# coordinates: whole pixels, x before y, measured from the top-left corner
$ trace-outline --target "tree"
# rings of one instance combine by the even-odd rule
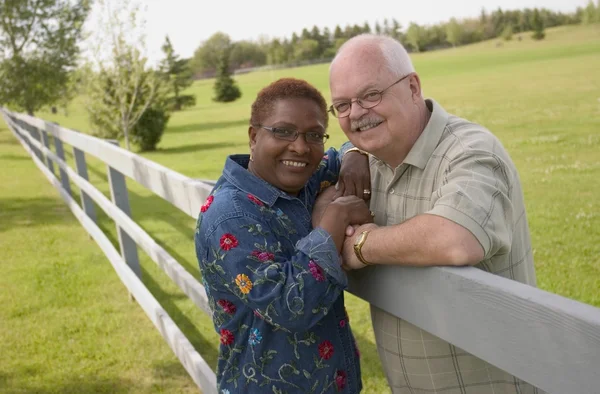
[[[165,92],[157,74],[146,66],[147,58],[141,53],[145,46],[143,31],[143,21],[139,12],[139,4],[135,4],[128,0],[119,0],[115,9],[110,0],[98,0],[99,8],[98,28],[93,45],[94,53],[94,60],[86,79],[88,101],[86,107],[90,116],[93,133],[106,138],[115,138],[124,137],[127,149],[130,150],[130,139],[132,132],[136,130],[136,125],[147,109],[152,107],[156,110],[165,110]]]
[[[69,74],[75,67],[79,52],[78,44],[83,35],[82,27],[90,9],[89,0],[74,0],[69,2],[61,0],[0,0],[0,64],[0,102],[14,106],[32,115],[44,106],[55,104],[60,100],[69,83]]]
[[[462,42],[461,41],[463,31],[463,27],[455,18],[451,18],[450,22],[446,26],[446,40],[454,47]]]
[[[303,39],[297,43],[295,47],[294,55],[294,59],[298,61],[304,61],[313,59],[318,57],[319,44],[317,41],[310,39]]]
[[[264,65],[267,63],[267,55],[266,51],[268,47],[264,49],[257,43],[249,41],[239,41],[234,43],[233,43],[230,49],[230,66],[234,69],[242,67],[256,67]]]
[[[168,90],[173,96],[168,98],[169,106],[171,110],[178,111],[183,108],[195,105],[195,95],[183,95],[181,92],[191,85],[193,81],[192,77],[192,73],[189,67],[187,59],[181,59],[176,55],[170,39],[166,35],[165,42],[162,47],[165,57],[162,61],[159,68],[161,75],[165,81]]]
[[[231,102],[241,97],[241,92],[232,77],[229,68],[229,50],[224,50],[221,54],[220,62],[218,68],[218,76],[214,86],[215,94],[214,101],[219,102]]]
[[[507,24],[503,31],[501,35],[504,40],[507,41],[508,41],[512,40],[513,32],[513,27],[511,23]]]
[[[426,33],[424,28],[415,23],[411,23],[406,33],[406,39],[407,43],[411,45],[417,52],[421,51],[423,49],[426,37],[425,34]]]
[[[532,22],[531,22],[533,30],[532,38],[536,40],[540,40],[544,39],[545,36],[544,27],[540,14],[537,8],[533,10]]]
[[[216,70],[219,64],[223,51],[230,49],[232,43],[230,37],[226,34],[221,32],[217,32],[199,46],[194,54],[191,66],[193,71],[199,73],[210,72]]]

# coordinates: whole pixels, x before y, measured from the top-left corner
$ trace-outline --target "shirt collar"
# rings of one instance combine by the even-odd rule
[[[427,99],[426,102],[431,109],[431,116],[425,128],[409,152],[403,163],[412,165],[422,169],[424,169],[440,140],[447,123],[449,115],[434,99]]]
[[[249,154],[228,155],[223,172],[223,176],[234,186],[243,192],[251,194],[255,196],[267,205],[272,206],[278,198],[290,199],[295,198],[273,186],[267,182],[248,171],[249,158]]]

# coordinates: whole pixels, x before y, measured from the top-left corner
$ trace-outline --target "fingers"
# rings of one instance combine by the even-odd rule
[[[351,181],[351,178],[349,182],[344,182],[344,187],[345,189],[343,193],[344,196],[354,195],[360,198],[362,196],[358,194],[358,193],[360,189],[357,190],[356,187],[355,183]]]

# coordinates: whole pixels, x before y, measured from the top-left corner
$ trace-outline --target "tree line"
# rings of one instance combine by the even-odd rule
[[[377,21],[373,26],[367,23],[342,26],[337,26],[331,31],[329,27],[320,28],[316,26],[305,28],[299,33],[293,33],[291,37],[233,42],[226,33],[217,32],[199,46],[190,60],[190,67],[196,77],[209,77],[214,75],[219,63],[219,55],[226,47],[230,52],[230,68],[237,69],[259,67],[269,65],[291,65],[330,60],[343,43],[354,36],[364,33],[388,35],[398,40],[411,52],[421,52],[463,45],[496,38],[511,39],[514,34],[519,35],[530,31],[537,32],[535,38],[543,38],[543,29],[557,26],[584,23],[594,23],[600,19],[600,0],[596,6],[591,0],[586,8],[579,7],[572,13],[555,12],[544,8],[539,9],[507,10],[498,9],[491,12],[481,11],[479,17],[462,19],[452,18],[448,21],[428,26],[411,23],[407,26],[403,26],[394,18]]]
[[[350,38],[365,32],[389,35],[399,40],[411,51],[427,51],[500,37],[507,40],[530,31],[534,39],[544,39],[544,28],[575,23],[600,23],[600,0],[566,14],[545,9],[481,12],[480,17],[460,20],[453,18],[446,22],[430,26],[423,26],[413,23],[405,28],[394,19],[384,19],[382,23],[340,26],[331,31],[314,26],[288,38],[267,40],[233,42],[226,33],[218,32],[200,45],[191,59],[183,59],[177,54],[168,36],[162,47],[164,56],[158,67],[151,67],[143,51],[145,34],[138,0],[95,0],[100,9],[98,29],[93,36],[92,59],[82,59],[80,45],[86,35],[82,28],[91,8],[91,0],[0,0],[0,105],[33,114],[43,108],[66,110],[70,101],[76,97],[83,99],[88,115],[91,133],[102,138],[123,138],[128,149],[132,143],[142,150],[155,150],[172,113],[195,105],[195,98],[187,89],[195,77],[216,75],[213,101],[224,102],[236,100],[242,93],[231,76],[233,70],[268,65],[286,65],[330,60],[341,45]]]

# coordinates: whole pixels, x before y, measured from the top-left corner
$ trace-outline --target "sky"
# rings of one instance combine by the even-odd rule
[[[332,32],[338,23],[342,28],[347,24],[363,24],[367,22],[373,27],[376,21],[382,22],[384,18],[396,18],[405,29],[412,21],[424,25],[446,21],[451,18],[478,17],[483,7],[488,13],[500,7],[504,10],[543,7],[554,11],[574,12],[578,6],[584,7],[589,0],[465,0],[459,1],[437,0],[419,0],[407,2],[384,0],[341,1],[317,0],[276,1],[272,0],[216,0],[212,1],[192,0],[141,0],[145,8],[143,16],[146,21],[146,40],[147,54],[151,63],[156,63],[162,56],[161,47],[168,34],[176,52],[183,57],[191,57],[196,49],[215,32],[220,31],[229,35],[233,41],[246,40],[256,40],[261,37],[274,38],[291,37],[293,32],[300,33],[303,28],[311,29],[314,24],[321,29],[328,26]]]

